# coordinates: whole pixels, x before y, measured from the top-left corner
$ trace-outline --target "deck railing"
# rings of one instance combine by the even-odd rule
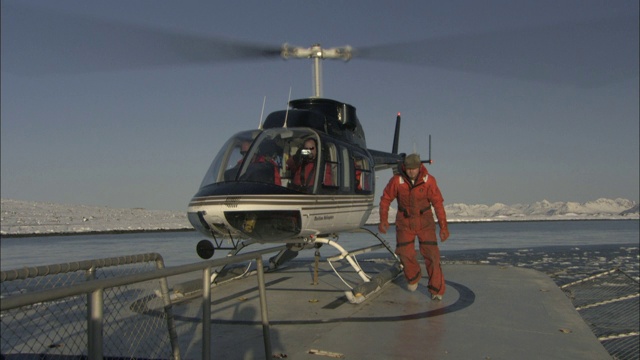
[[[42,349],[54,349],[65,345],[52,342],[51,336],[44,333],[41,340],[34,336],[41,324],[50,322],[45,318],[55,315],[62,308],[78,308],[85,307],[86,327],[86,354],[89,359],[103,359],[105,324],[105,293],[114,289],[126,288],[131,285],[154,281],[160,281],[160,289],[151,292],[161,298],[162,304],[158,306],[163,308],[171,346],[171,359],[181,359],[172,313],[172,305],[166,278],[201,271],[202,289],[201,301],[202,313],[202,359],[209,359],[211,350],[211,269],[231,264],[255,260],[256,265],[262,321],[265,357],[271,359],[271,345],[264,278],[263,255],[285,249],[281,246],[224,258],[165,268],[160,254],[145,254],[116,258],[83,261],[72,263],[2,271],[0,277],[2,284],[2,300],[0,304],[0,310],[2,314],[2,353],[17,351],[13,349],[5,349],[17,340],[23,342],[25,337],[31,337],[33,342],[38,342],[37,346],[25,345],[30,353],[42,353]],[[26,279],[75,272],[81,271],[87,281],[69,284],[68,277],[59,283],[43,286],[42,284],[32,285],[33,289],[20,286],[11,291],[5,285],[9,282]],[[156,261],[156,270],[128,274],[116,273],[113,277],[96,278],[96,270],[107,266],[128,265],[145,261]],[[112,297],[128,298],[132,289],[116,294]],[[136,358],[140,355],[118,354],[122,356]],[[121,326],[131,327],[130,323]],[[131,305],[130,309],[134,310],[135,305]],[[46,309],[41,311],[35,308]]]

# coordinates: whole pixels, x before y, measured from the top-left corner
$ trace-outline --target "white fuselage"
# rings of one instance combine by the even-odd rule
[[[199,222],[205,221],[209,228],[194,225],[199,230],[209,236],[227,236],[252,238],[252,233],[237,222],[230,221],[230,216],[241,217],[252,220],[252,214],[267,214],[270,220],[261,220],[260,215],[256,220],[253,216],[254,222],[267,221],[277,221],[280,213],[284,217],[296,213],[299,218],[295,233],[288,232],[284,237],[273,236],[261,237],[256,235],[256,240],[260,242],[291,242],[295,239],[303,239],[313,235],[332,233],[360,228],[365,222],[369,216],[373,207],[373,195],[333,195],[279,194],[271,195],[262,194],[258,195],[223,195],[199,197],[194,197],[189,205],[190,220],[198,218]],[[260,223],[255,223],[251,226],[260,227]]]

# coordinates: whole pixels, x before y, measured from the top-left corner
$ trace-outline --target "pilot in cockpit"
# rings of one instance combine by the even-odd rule
[[[294,156],[290,157],[287,161],[287,169],[291,171],[292,176],[291,180],[290,187],[301,191],[310,192],[313,187],[316,173],[317,163],[317,155],[318,149],[316,140],[312,138],[309,138],[304,141],[303,145]],[[331,183],[331,172],[325,172],[325,184]]]
[[[317,153],[317,145],[315,139],[310,138],[305,140],[302,147],[298,150],[296,154],[287,160],[287,167],[291,172],[292,176],[291,183],[291,187],[303,191],[307,191],[313,186],[315,174],[315,161]]]

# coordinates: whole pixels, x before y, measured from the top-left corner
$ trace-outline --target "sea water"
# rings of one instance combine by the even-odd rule
[[[166,266],[174,266],[196,262],[201,260],[196,254],[196,244],[204,238],[201,234],[191,231],[185,232],[159,232],[89,235],[44,236],[32,237],[2,237],[0,241],[0,268],[5,270],[27,267],[65,263],[86,260],[125,256],[154,252],[162,255]],[[444,256],[450,251],[468,251],[492,249],[506,249],[563,246],[606,245],[620,244],[638,246],[640,234],[640,222],[636,220],[603,221],[561,221],[515,222],[455,223],[449,225],[451,235],[448,241],[439,245]],[[337,241],[347,250],[360,248],[379,242],[372,235],[364,232],[340,233]],[[393,249],[395,245],[395,227],[391,226],[387,234],[379,234]],[[252,251],[279,244],[249,245],[243,252]],[[336,251],[325,246],[321,249],[323,256],[335,255]],[[314,251],[301,252],[300,258],[313,257]],[[214,258],[226,256],[227,251],[221,250],[216,252]],[[372,232],[377,233],[377,226],[367,226]]]

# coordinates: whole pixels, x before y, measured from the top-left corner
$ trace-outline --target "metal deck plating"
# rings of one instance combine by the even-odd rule
[[[265,274],[272,351],[275,358],[308,359],[332,358],[365,359],[606,359],[611,358],[565,295],[547,275],[531,269],[482,265],[443,265],[448,287],[443,301],[430,301],[426,288],[426,278],[422,279],[416,292],[408,292],[404,278],[399,277],[383,287],[362,304],[356,305],[349,303],[344,295],[344,286],[326,264],[322,262],[318,285],[313,284],[313,263],[294,261],[287,268]],[[256,279],[241,279],[212,288],[211,312],[212,358],[251,359],[265,357]],[[183,358],[200,358],[202,332],[199,328],[201,309],[199,301],[185,300],[173,305]],[[372,273],[389,265],[366,261],[362,266]],[[357,276],[345,266],[343,273],[355,280]]]

